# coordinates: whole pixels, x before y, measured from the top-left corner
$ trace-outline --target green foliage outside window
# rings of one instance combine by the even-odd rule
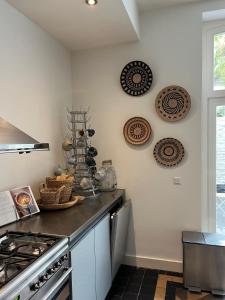
[[[219,117],[224,117],[225,115],[225,106],[217,106],[216,111],[216,116]]]
[[[224,86],[225,88],[225,33],[221,33],[214,36],[214,70],[215,84],[220,86]]]

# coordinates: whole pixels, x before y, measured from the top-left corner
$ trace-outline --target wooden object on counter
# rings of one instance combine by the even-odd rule
[[[70,201],[69,201],[65,203],[48,204],[44,204],[43,202],[38,202],[38,207],[39,205],[40,210],[60,210],[69,208],[79,203],[84,200],[84,197],[82,196],[73,196]]]
[[[72,191],[73,184],[74,182],[74,178],[73,176],[61,175],[62,176],[48,177],[46,179],[46,183],[48,188],[58,188],[62,186],[65,186],[60,196],[59,203],[67,203],[70,199]]]
[[[47,188],[45,184],[41,184],[40,189],[40,195],[41,199],[40,201],[42,205],[55,205],[59,203],[61,195],[65,188],[65,186],[64,185],[58,188]]]

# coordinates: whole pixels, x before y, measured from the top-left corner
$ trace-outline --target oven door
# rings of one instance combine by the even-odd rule
[[[50,289],[43,297],[42,299],[45,300],[67,300],[71,299],[70,286],[70,276],[72,269],[72,267],[65,271],[65,272],[60,278]]]
[[[39,290],[31,299],[34,300],[41,300],[39,299],[46,300],[68,300],[72,299],[71,294],[70,283],[71,285],[71,274],[72,268],[67,268],[63,273],[62,275],[49,286],[44,287]]]

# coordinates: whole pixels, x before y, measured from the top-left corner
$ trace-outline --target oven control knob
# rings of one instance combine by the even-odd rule
[[[44,276],[46,279],[47,281],[50,277],[50,275],[48,271]]]
[[[48,280],[48,275],[46,273],[43,277],[44,282],[45,281]]]
[[[56,268],[58,268],[62,265],[60,261],[59,261],[55,264]]]
[[[66,255],[65,254],[62,258],[63,262],[64,261],[68,260],[68,256]]]
[[[37,291],[40,287],[40,283],[38,282],[34,284],[29,288],[33,291]]]
[[[50,269],[46,272],[50,275],[52,275],[54,273],[54,269],[52,268]]]
[[[59,269],[58,268],[55,264],[53,267],[53,271],[55,272]]]
[[[45,283],[48,279],[48,276],[46,275],[44,275],[40,277],[40,281],[41,283]]]

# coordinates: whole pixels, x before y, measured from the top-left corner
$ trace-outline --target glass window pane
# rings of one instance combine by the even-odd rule
[[[221,33],[214,35],[214,90],[225,90],[225,32]]]
[[[217,189],[216,200],[216,229],[218,233],[225,233],[225,106],[217,106],[216,113],[216,185]]]

